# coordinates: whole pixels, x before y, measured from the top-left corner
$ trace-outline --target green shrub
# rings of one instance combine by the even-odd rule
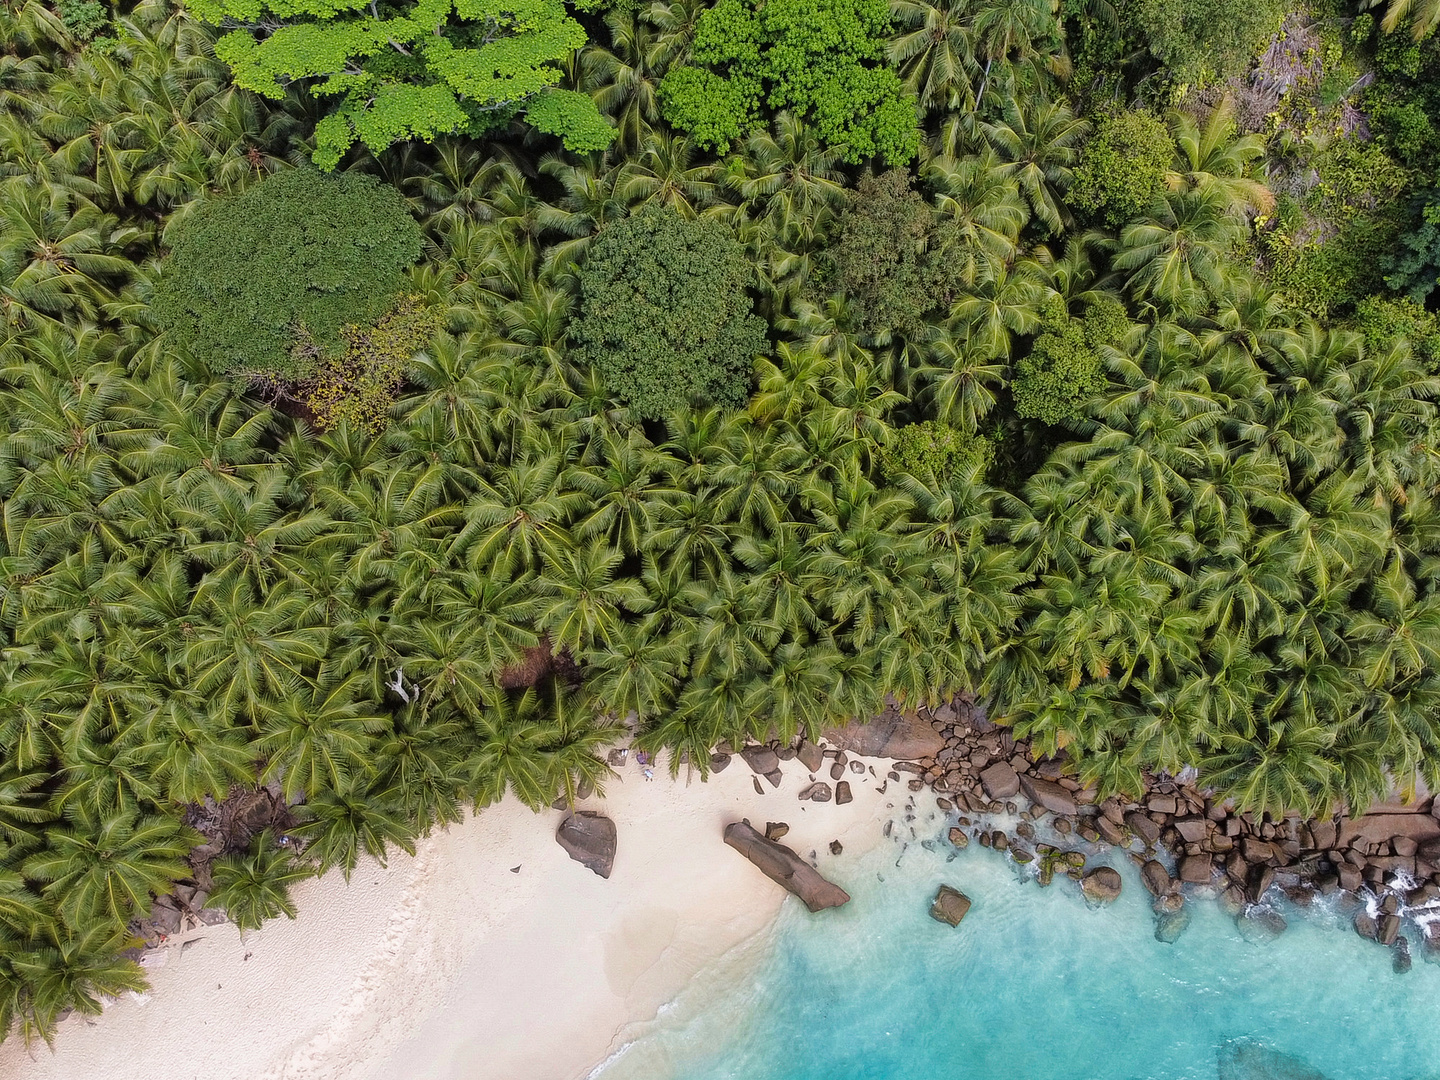
[[[983,436],[968,434],[937,421],[926,421],[895,428],[881,454],[881,464],[886,477],[892,482],[905,473],[923,480],[934,478],[943,482],[956,474],[961,468],[978,464],[987,468],[995,456],[995,444]]]
[[[1085,405],[1107,387],[1101,346],[1118,344],[1131,326],[1122,303],[1104,298],[1088,304],[1084,318],[1071,318],[1061,297],[1055,296],[1048,301],[1041,322],[1041,333],[1036,337],[1029,355],[1017,363],[1012,390],[1017,415],[1053,425],[1080,415]]]
[[[1165,174],[1171,166],[1175,152],[1174,142],[1166,125],[1152,113],[1141,111],[1125,111],[1109,114],[1099,121],[1075,171],[1068,198],[1072,206],[1096,217],[1117,228],[1143,214],[1163,191]]]
[[[1407,298],[1392,298],[1375,296],[1364,299],[1356,306],[1355,325],[1365,336],[1367,351],[1385,350],[1400,340],[1408,342],[1417,357],[1430,371],[1440,373],[1440,316],[1427,310],[1417,301]]]
[[[389,0],[384,4],[328,0],[191,0],[186,6],[193,16],[225,31],[215,43],[215,55],[230,66],[236,85],[273,100],[283,99],[291,83],[305,81],[314,96],[338,102],[315,127],[313,160],[321,169],[333,169],[357,140],[377,155],[395,142],[456,134],[476,138],[524,111],[537,129],[561,136],[566,147],[580,153],[604,148],[615,136],[588,94],[556,88],[576,50],[586,45],[587,33],[561,0],[529,0],[521,5],[454,3],[449,0]]]
[[[282,914],[293,920],[298,913],[289,892],[290,886],[313,875],[314,869],[296,863],[290,850],[276,846],[272,834],[267,830],[257,836],[248,854],[228,856],[217,861],[212,868],[215,886],[208,903],[224,910],[240,930],[258,929],[264,921]]]
[[[84,41],[92,39],[109,25],[110,15],[108,8],[97,0],[59,0],[58,9],[63,25],[77,40]]]
[[[343,423],[375,430],[383,428],[388,418],[389,408],[404,381],[406,365],[415,354],[426,346],[441,327],[440,309],[423,307],[419,297],[405,296],[373,326],[346,325],[340,333],[346,345],[342,356],[318,359],[315,374],[300,391],[300,398],[311,411],[316,425],[325,430]],[[314,343],[304,339],[295,347],[302,352],[314,350]]]
[[[1389,253],[1384,257],[1385,282],[1390,288],[1417,302],[1424,303],[1440,285],[1440,186],[1414,196],[1411,202],[1408,221],[1400,233],[1400,249]]]
[[[853,164],[877,155],[890,164],[904,164],[917,154],[919,137],[918,114],[914,99],[904,96],[898,75],[885,61],[885,47],[891,24],[886,0],[721,0],[699,17],[688,63],[671,67],[659,88],[665,117],[674,126],[690,133],[697,143],[722,153],[762,122],[762,109],[789,109],[804,116],[821,137]]]
[[[827,259],[834,283],[851,302],[857,328],[868,335],[887,330],[909,335],[921,329],[926,312],[948,308],[959,282],[956,276],[960,262],[947,256],[945,235],[948,230],[922,196],[912,189],[908,172],[893,170],[879,176],[865,176],[850,195]]]
[[[1169,82],[1180,86],[1208,85],[1242,73],[1265,39],[1277,31],[1289,6],[1286,0],[1140,0],[1136,6],[1140,24],[1144,27],[1149,51],[1162,65]]]
[[[361,174],[324,175],[308,169],[288,172],[260,182],[237,196],[219,199],[193,212],[177,230],[152,305],[152,313],[174,342],[217,372],[295,380],[309,376],[323,359],[340,357],[346,349],[342,326],[371,324],[386,312],[406,283],[401,270],[418,260],[422,234],[397,191]]]
[[[754,358],[767,349],[766,323],[754,314],[748,290],[754,274],[741,246],[723,225],[709,220],[686,220],[673,210],[652,207],[606,228],[590,248],[579,274],[582,312],[571,328],[575,362],[595,366],[611,394],[644,418],[657,418],[696,401],[735,407],[747,400]]]

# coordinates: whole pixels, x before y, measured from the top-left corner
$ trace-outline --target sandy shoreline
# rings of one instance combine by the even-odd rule
[[[274,921],[242,938],[234,926],[199,927],[149,956],[152,990],[115,1001],[101,1017],[64,1022],[53,1052],[11,1040],[0,1046],[0,1078],[7,1080],[424,1080],[578,1080],[624,1043],[626,1029],[652,1019],[702,968],[770,926],[786,895],[720,839],[723,825],[746,816],[759,828],[772,819],[791,825],[785,842],[844,882],[845,863],[880,839],[880,823],[910,796],[902,781],[879,793],[889,762],[870,761],[879,777],[850,775],[855,801],[845,806],[797,801],[811,775],[797,759],[784,763],[781,787],[756,794],[749,769],[739,759],[705,784],[683,772],[672,782],[663,768],[648,782],[632,761],[599,797],[581,804],[612,816],[620,830],[615,864],[608,882],[568,858],[552,837],[561,812],[534,813],[510,799],[420,843],[415,857],[396,855],[386,868],[364,863],[346,884],[338,872],[296,888],[299,919]],[[826,849],[837,838],[847,850],[838,860]]]

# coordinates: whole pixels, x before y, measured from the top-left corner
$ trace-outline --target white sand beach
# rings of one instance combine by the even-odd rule
[[[811,776],[798,759],[783,764],[783,784],[757,796],[749,770],[739,758],[705,784],[683,772],[673,782],[663,765],[648,782],[631,759],[601,797],[581,804],[609,815],[618,825],[618,851],[609,881],[571,860],[553,838],[561,812],[534,813],[510,799],[420,843],[415,857],[396,855],[386,868],[364,863],[348,883],[336,872],[295,889],[299,919],[274,921],[243,936],[231,925],[197,927],[147,957],[152,989],[114,1001],[101,1016],[63,1022],[53,1051],[12,1040],[0,1046],[2,1080],[466,1080],[576,1080],[624,1043],[627,1027],[652,1019],[702,968],[770,926],[786,895],[722,840],[722,828],[733,820],[784,821],[792,828],[784,842],[804,856],[813,851],[842,887],[844,863],[879,840],[882,822],[911,795],[901,781],[880,792],[890,762],[868,761],[875,774],[851,775],[855,801],[845,806],[796,800]],[[827,851],[837,838],[847,847],[842,860]]]

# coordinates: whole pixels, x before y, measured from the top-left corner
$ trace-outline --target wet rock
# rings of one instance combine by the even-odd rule
[[[602,878],[609,878],[616,850],[617,832],[614,822],[600,814],[589,811],[577,811],[566,816],[557,829],[556,840],[572,859],[582,864]]]
[[[747,858],[772,880],[800,898],[812,913],[847,903],[850,897],[842,888],[828,881],[790,848],[767,839],[745,822],[734,822],[724,829],[724,841]]]
[[[930,910],[931,917],[952,927],[957,927],[971,908],[971,901],[966,895],[948,885],[941,885],[932,903]]]
[[[1185,897],[1180,892],[1171,892],[1156,898],[1152,905],[1152,909],[1158,914],[1169,914],[1180,910],[1185,904]]]
[[[1158,897],[1170,892],[1173,884],[1169,873],[1162,863],[1152,859],[1145,862],[1141,868],[1141,874],[1142,882],[1152,895]]]
[[[1033,861],[1034,857],[1033,853],[1022,847],[1010,847],[1010,858],[1017,863],[1023,864],[1027,864]]]
[[[1014,769],[1007,762],[997,762],[984,770],[980,775],[979,779],[986,793],[991,800],[999,800],[1015,796],[1020,791],[1020,780]]]
[[[964,849],[968,847],[969,839],[968,835],[960,827],[953,827],[949,829],[948,837],[949,841],[956,849]]]
[[[1057,783],[1028,775],[1020,775],[1018,779],[1019,788],[1029,800],[1058,815],[1073,815],[1077,813],[1077,806],[1072,794]]]
[[[1380,916],[1377,925],[1378,930],[1377,939],[1379,943],[1388,947],[1394,944],[1398,938],[1401,922],[1399,916],[1395,914],[1385,914]]]
[[[1247,904],[1246,898],[1243,890],[1237,885],[1232,884],[1223,891],[1219,899],[1222,908],[1229,916],[1237,916],[1243,912]]]
[[[1109,903],[1118,898],[1121,893],[1123,883],[1119,872],[1112,867],[1100,866],[1086,873],[1081,880],[1081,889],[1087,900],[1097,903]]]
[[[1124,823],[1136,837],[1140,838],[1147,847],[1153,847],[1160,838],[1160,827],[1147,815],[1138,811],[1130,811],[1124,815]]]
[[[754,773],[767,776],[779,769],[779,759],[775,751],[767,746],[750,746],[741,750],[741,756]]]
[[[1126,841],[1122,827],[1115,822],[1108,816],[1103,814],[1095,819],[1095,827],[1102,840],[1108,844],[1116,846],[1123,846]]]

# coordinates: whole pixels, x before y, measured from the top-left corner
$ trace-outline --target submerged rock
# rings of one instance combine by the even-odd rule
[[[1408,939],[1401,935],[1396,941],[1393,948],[1392,969],[1396,974],[1403,974],[1409,972],[1412,966],[1412,959]]]
[[[1304,1062],[1253,1043],[1244,1043],[1224,1048],[1218,1054],[1219,1080],[1327,1080],[1323,1074],[1310,1068]]]
[[[1119,872],[1112,867],[1100,866],[1084,875],[1081,881],[1081,889],[1087,900],[1098,903],[1110,903],[1120,896],[1123,884]]]
[[[971,900],[962,893],[948,885],[941,885],[932,903],[930,910],[931,917],[954,927],[958,926],[968,912],[971,906]]]
[[[1191,914],[1189,908],[1183,905],[1176,910],[1158,915],[1156,922],[1155,938],[1163,943],[1172,944],[1177,940],[1189,926],[1191,919]]]
[[[1237,927],[1242,937],[1253,943],[1270,941],[1284,932],[1288,925],[1283,916],[1271,909],[1257,907],[1248,910],[1237,918]]]
[[[765,838],[746,822],[733,822],[724,829],[724,841],[747,858],[768,877],[801,899],[812,913],[849,903],[850,897],[843,889],[827,880],[790,848]]]
[[[597,813],[589,811],[579,811],[566,815],[557,830],[556,839],[569,856],[603,878],[609,878],[616,850],[617,831],[613,821]]]

